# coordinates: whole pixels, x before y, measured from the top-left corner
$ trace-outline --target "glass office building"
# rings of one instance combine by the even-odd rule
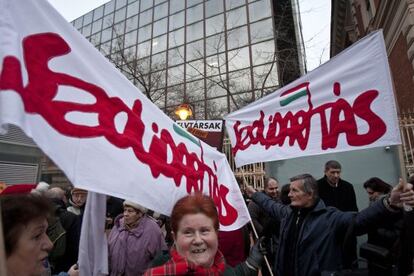
[[[173,111],[180,103],[188,103],[192,106],[195,119],[220,119],[226,114],[238,109],[302,75],[304,71],[303,44],[300,33],[297,0],[112,0],[77,19],[72,22],[77,29],[106,56],[148,97],[167,114],[173,117]]]

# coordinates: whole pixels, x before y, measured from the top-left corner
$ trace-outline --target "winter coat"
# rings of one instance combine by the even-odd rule
[[[131,276],[142,275],[149,266],[153,258],[163,250],[168,250],[162,234],[161,230],[155,221],[145,215],[140,219],[138,225],[134,228],[128,231],[124,226],[123,214],[120,214],[115,220],[114,226],[111,231],[108,238],[109,252],[109,260],[110,276],[117,276],[121,275],[126,276]]]
[[[354,229],[356,235],[362,235],[368,231],[369,226],[380,225],[394,221],[402,214],[399,211],[395,212],[389,211],[384,205],[381,199],[368,208],[358,213],[352,212],[343,212],[333,207],[326,207],[323,201],[319,200],[317,203],[304,219],[302,226],[299,231],[295,255],[295,276],[314,276],[329,272],[336,271],[342,268],[342,249],[344,236],[350,224],[355,221]],[[274,201],[269,197],[262,193],[255,193],[252,198],[257,203],[261,206],[274,217],[280,221],[280,242],[276,256],[273,270],[278,275],[285,275],[284,270],[284,259],[286,248],[292,245],[286,243],[289,228],[293,221],[294,213],[292,208],[281,204]]]

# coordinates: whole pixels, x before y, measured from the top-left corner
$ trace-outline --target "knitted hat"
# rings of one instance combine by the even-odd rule
[[[78,188],[73,188],[71,191],[72,196],[74,194],[87,194],[87,190],[82,189]]]
[[[35,190],[36,190],[40,192],[44,192],[48,190],[50,185],[47,183],[42,181],[38,183]]]
[[[131,207],[137,210],[143,212],[141,213],[146,213],[147,211],[148,210],[144,207],[134,202],[127,200],[126,199],[123,203],[124,208],[126,206],[127,206]]]

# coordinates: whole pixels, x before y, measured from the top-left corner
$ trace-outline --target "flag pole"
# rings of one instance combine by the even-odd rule
[[[273,276],[273,273],[270,264],[266,255],[264,255],[264,259],[269,272],[271,276]],[[242,176],[243,177],[244,189],[248,184],[245,175],[244,170],[245,169],[241,168]],[[259,238],[257,232],[253,223],[251,219],[250,221],[250,224],[253,230],[254,235],[256,238],[257,239]]]

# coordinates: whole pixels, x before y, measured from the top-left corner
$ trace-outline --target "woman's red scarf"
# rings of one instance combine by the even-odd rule
[[[225,262],[223,254],[218,250],[215,256],[213,265],[211,267],[207,268],[190,263],[184,258],[173,248],[170,253],[171,257],[170,260],[163,265],[146,271],[145,276],[170,275],[206,275],[210,276],[223,275],[225,268]]]

